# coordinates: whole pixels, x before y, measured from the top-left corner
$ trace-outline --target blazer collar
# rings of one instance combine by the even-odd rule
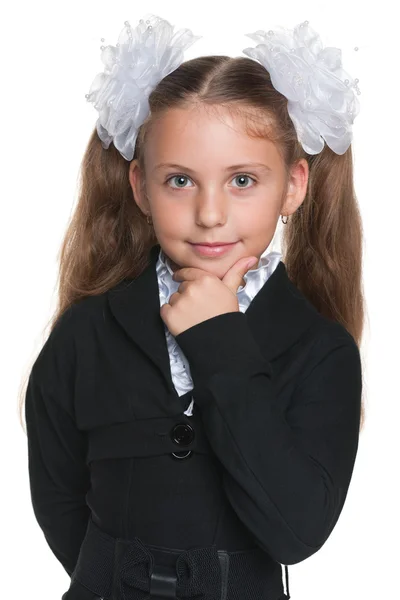
[[[316,309],[289,279],[284,262],[280,261],[276,268],[252,300],[245,313],[248,325],[266,360],[271,361],[297,342],[302,335],[320,316]],[[171,377],[170,362],[163,320],[160,315],[160,304],[156,265],[161,245],[157,244],[150,249],[149,264],[136,279],[127,278],[109,290],[106,294],[111,312],[133,341],[160,370],[171,393],[175,393],[175,388]]]

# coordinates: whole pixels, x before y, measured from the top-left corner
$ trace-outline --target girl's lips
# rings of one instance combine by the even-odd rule
[[[199,254],[203,256],[219,256],[226,253],[235,246],[236,242],[234,243],[215,246],[209,246],[198,244],[191,244],[195,251]]]

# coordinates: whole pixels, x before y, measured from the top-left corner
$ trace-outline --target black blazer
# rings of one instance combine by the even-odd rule
[[[233,550],[258,545],[275,561],[287,565],[298,563],[318,551],[328,538],[341,513],[351,479],[358,446],[362,383],[360,353],[355,341],[343,326],[322,316],[292,284],[282,261],[253,299],[246,312],[229,312],[198,323],[175,337],[190,363],[194,389],[179,397],[172,382],[164,325],[160,315],[159,295],[155,266],[160,247],[157,243],[150,252],[150,263],[137,279],[126,279],[106,293],[83,299],[65,311],[43,347],[31,371],[26,396],[30,488],[34,513],[50,547],[69,575],[73,572],[89,518],[111,535],[128,538],[138,536],[147,544],[183,548],[214,543],[219,547]],[[195,402],[194,416],[183,415],[193,396]]]

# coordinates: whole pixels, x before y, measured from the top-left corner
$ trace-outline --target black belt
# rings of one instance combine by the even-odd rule
[[[71,586],[76,581],[104,600],[234,600],[290,600],[286,570],[286,585],[287,595],[283,593],[280,564],[273,561],[258,547],[237,551],[218,550],[214,545],[183,550],[146,545],[137,537],[129,540],[112,537],[102,530],[90,518],[86,535],[81,547],[77,564],[71,578]]]

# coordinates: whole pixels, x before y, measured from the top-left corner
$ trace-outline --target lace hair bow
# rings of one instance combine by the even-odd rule
[[[336,154],[344,154],[350,145],[352,138],[352,125],[361,108],[353,89],[359,94],[358,79],[353,79],[342,67],[341,49],[331,47],[323,47],[320,37],[309,25],[309,21],[304,21],[291,31],[281,28],[276,31],[271,30],[267,32],[259,30],[247,36],[259,43],[255,48],[245,48],[243,53],[261,63],[269,72],[273,86],[288,99],[288,112],[296,130],[298,138],[304,150],[309,154],[317,154],[321,152],[325,142]]]
[[[358,79],[353,80],[342,67],[340,48],[324,47],[318,34],[304,21],[291,31],[281,28],[276,31],[258,31],[245,35],[260,43],[254,48],[245,48],[243,53],[261,63],[269,72],[273,86],[288,99],[288,111],[303,149],[310,154],[319,154],[322,150],[325,142],[336,154],[343,154],[348,148],[352,139],[352,124],[360,109],[359,102],[352,88],[359,94]],[[129,161],[133,159],[138,130],[150,112],[148,98],[157,83],[183,63],[183,52],[202,36],[196,36],[187,28],[173,33],[173,28],[169,22],[155,15],[149,15],[147,19],[141,19],[134,30],[127,20],[115,46],[101,46],[101,59],[105,67],[104,72],[97,74],[86,97],[94,106],[99,113],[96,128],[104,148],[108,149],[111,141],[125,159]]]
[[[183,62],[183,52],[202,36],[196,36],[188,29],[183,29],[174,33],[172,25],[167,21],[154,15],[149,15],[147,19],[141,19],[134,30],[127,20],[116,45],[101,46],[101,59],[105,67],[104,72],[97,75],[91,85],[89,93],[84,96],[91,102],[99,113],[96,128],[104,148],[108,149],[111,141],[125,159],[129,161],[133,159],[138,130],[150,112],[148,98],[157,83],[174,70]]]

